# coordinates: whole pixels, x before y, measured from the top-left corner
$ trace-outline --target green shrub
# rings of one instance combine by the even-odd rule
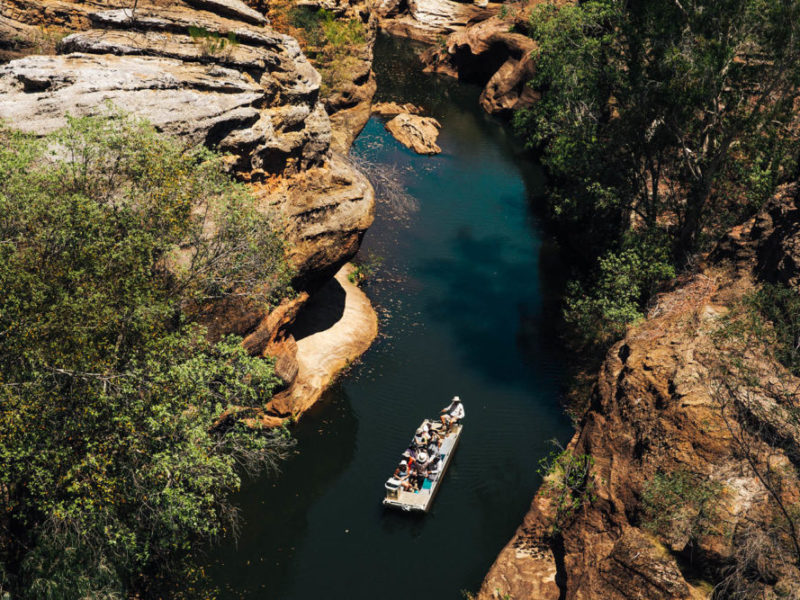
[[[597,269],[589,285],[585,287],[574,281],[567,286],[565,319],[575,332],[576,339],[582,340],[581,344],[587,347],[605,347],[623,335],[627,327],[643,317],[644,304],[649,298],[657,285],[674,277],[676,272],[670,262],[668,249],[656,244],[649,244],[618,251],[609,251],[599,259]]]
[[[643,526],[650,531],[668,541],[685,540],[691,543],[703,535],[713,531],[716,518],[715,507],[722,491],[722,485],[703,478],[684,469],[680,469],[670,473],[658,473],[645,484],[642,494]]]
[[[585,503],[593,501],[595,497],[594,492],[595,486],[591,476],[591,469],[595,463],[592,456],[584,454],[578,455],[569,450],[558,450],[550,453],[547,457],[542,458],[539,463],[539,473],[544,479],[543,489],[551,499],[555,508],[555,513],[551,527],[551,534],[556,534],[564,528],[575,514]]]
[[[189,26],[189,32],[190,36],[195,43],[200,47],[204,56],[217,56],[226,51],[229,51],[239,44],[233,31],[224,37],[215,32],[210,32],[203,27]]]
[[[800,375],[800,293],[794,288],[778,284],[764,284],[759,291],[754,294],[748,299],[764,318],[772,323],[774,336],[775,357],[795,375]]]
[[[70,119],[65,128],[42,140],[4,129],[0,130],[0,372],[0,490],[5,505],[0,522],[0,579],[14,598],[170,597],[153,589],[157,582],[184,571],[184,559],[196,548],[233,530],[235,513],[229,495],[240,486],[240,468],[258,469],[273,466],[289,444],[280,432],[255,431],[222,417],[231,407],[262,407],[278,382],[270,362],[247,355],[237,337],[211,341],[192,317],[211,301],[238,298],[261,305],[282,294],[288,277],[278,225],[255,209],[252,197],[225,174],[222,158],[204,149],[192,149],[157,134],[151,126],[116,113],[105,117]]]
[[[358,19],[338,20],[333,13],[324,9],[315,10],[304,6],[293,6],[288,13],[288,21],[291,26],[302,31],[306,42],[314,46],[331,46],[335,49],[347,49],[366,43],[366,36],[363,24]]]

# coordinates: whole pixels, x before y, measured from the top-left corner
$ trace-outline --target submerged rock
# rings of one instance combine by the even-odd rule
[[[420,154],[429,155],[441,153],[441,149],[436,143],[441,125],[436,119],[405,113],[398,115],[386,123],[386,128],[400,143]]]

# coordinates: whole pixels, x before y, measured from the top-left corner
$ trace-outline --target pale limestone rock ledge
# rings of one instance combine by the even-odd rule
[[[337,272],[334,278],[313,294],[300,313],[291,328],[296,345],[297,375],[289,388],[277,394],[267,405],[267,415],[261,419],[266,425],[278,425],[287,417],[297,418],[314,405],[339,374],[368,349],[378,334],[378,319],[369,299],[361,289],[348,279],[354,268],[349,262]]]

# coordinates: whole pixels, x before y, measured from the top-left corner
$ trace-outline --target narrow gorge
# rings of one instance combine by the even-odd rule
[[[277,473],[246,474],[234,498],[241,528],[201,555],[196,566],[219,598],[475,598],[479,600],[725,600],[729,598],[800,598],[797,511],[800,501],[796,375],[776,353],[778,330],[758,303],[763,289],[797,289],[800,272],[799,185],[786,182],[741,220],[725,213],[716,224],[726,232],[682,261],[679,271],[656,282],[644,308],[598,356],[576,356],[577,343],[564,339],[569,276],[580,268],[582,231],[558,228],[543,150],[522,137],[523,113],[554,91],[530,85],[537,75],[534,10],[545,2],[496,3],[441,0],[4,0],[0,6],[0,122],[40,138],[61,129],[76,116],[130,114],[188,145],[222,152],[226,172],[250,192],[260,212],[274,216],[285,242],[292,292],[270,309],[236,295],[203,308],[201,322],[213,342],[235,333],[249,356],[269,358],[278,382],[264,406],[233,406],[213,426],[287,431],[297,441]],[[382,485],[421,417],[433,416],[456,393],[464,399],[467,414],[462,442],[432,512],[422,518],[383,510]],[[585,403],[565,408],[565,390],[576,384],[575,368],[586,385]],[[683,224],[677,210],[652,218],[659,228]],[[664,180],[643,186],[653,196],[682,186]],[[632,211],[624,217],[633,232],[649,217]],[[661,122],[648,123],[647,143]],[[554,2],[551,10],[582,3]],[[800,131],[794,118],[784,129]]]

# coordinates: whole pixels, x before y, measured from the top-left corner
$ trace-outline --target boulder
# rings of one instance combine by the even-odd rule
[[[373,104],[371,112],[376,115],[384,117],[393,117],[403,113],[415,115],[423,113],[422,108],[409,103],[402,104],[402,105],[395,102],[379,102]]]
[[[436,143],[441,125],[436,119],[405,113],[401,113],[386,123],[386,128],[400,143],[420,154],[429,155],[441,153],[441,149]]]
[[[466,27],[468,23],[485,13],[485,9],[473,4],[448,0],[408,0],[408,2],[395,2],[391,0],[385,0],[377,5],[376,11],[381,29],[391,34],[432,43],[441,37]]]

